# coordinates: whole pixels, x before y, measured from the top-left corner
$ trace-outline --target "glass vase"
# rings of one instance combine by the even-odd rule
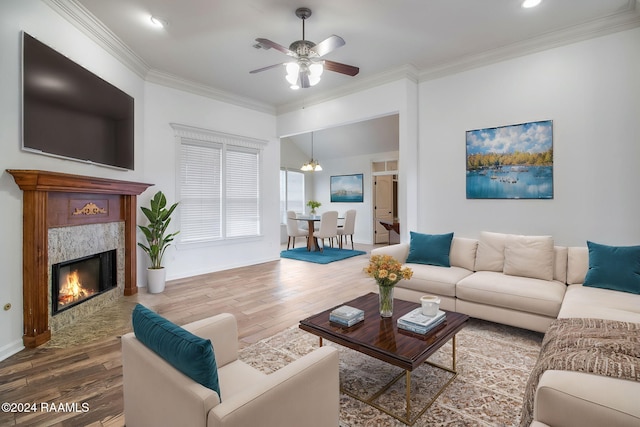
[[[381,317],[392,317],[393,313],[393,300],[394,286],[385,286],[379,285],[379,309]]]

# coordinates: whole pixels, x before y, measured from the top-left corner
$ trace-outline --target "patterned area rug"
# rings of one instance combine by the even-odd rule
[[[322,264],[326,264],[337,261],[364,254],[367,253],[363,251],[343,249],[331,248],[330,247],[324,248],[322,252],[318,251],[307,251],[306,247],[281,251],[281,257],[285,258]]]
[[[457,336],[457,377],[426,412],[416,422],[414,426],[515,426],[519,424],[524,392],[528,377],[537,359],[543,335],[533,332],[494,323],[471,319],[468,324]],[[318,347],[318,338],[294,327],[241,350],[240,359],[266,373],[273,372]],[[337,347],[340,352],[340,386],[360,396],[377,391],[403,370],[325,340],[325,344]],[[401,422],[383,412],[341,393],[340,427],[359,426],[405,426]],[[453,375],[425,364],[411,373],[412,399],[413,417],[445,382]],[[401,379],[376,401],[379,405],[399,415],[405,410],[405,381]],[[449,342],[430,358],[431,362],[451,367],[452,349]]]

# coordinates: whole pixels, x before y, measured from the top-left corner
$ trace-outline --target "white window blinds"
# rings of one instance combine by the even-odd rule
[[[260,231],[259,167],[258,154],[254,152],[239,150],[229,146],[226,152],[226,219],[226,237],[237,237],[259,235]]]
[[[171,124],[175,131],[180,153],[179,170],[180,224],[180,243],[192,243],[256,236],[261,234],[261,202],[260,193],[261,151],[265,142],[176,124]]]

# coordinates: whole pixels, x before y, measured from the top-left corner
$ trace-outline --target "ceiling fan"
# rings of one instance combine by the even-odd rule
[[[284,65],[287,73],[286,78],[292,89],[308,88],[318,83],[324,70],[332,71],[351,76],[356,76],[360,68],[328,60],[321,57],[344,45],[345,41],[337,35],[332,35],[318,44],[305,40],[305,20],[311,16],[312,12],[309,8],[301,7],[294,12],[302,21],[302,40],[295,41],[287,48],[268,39],[262,38],[257,38],[255,47],[267,49],[273,48],[295,59],[290,62],[276,64],[251,71],[252,74],[264,71]]]

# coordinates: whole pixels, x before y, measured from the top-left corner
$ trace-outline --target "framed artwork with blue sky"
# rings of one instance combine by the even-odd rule
[[[330,198],[331,202],[363,202],[363,174],[354,174],[350,175],[346,175],[330,176]]]
[[[553,121],[547,120],[520,124],[466,131],[466,199],[553,199]]]

